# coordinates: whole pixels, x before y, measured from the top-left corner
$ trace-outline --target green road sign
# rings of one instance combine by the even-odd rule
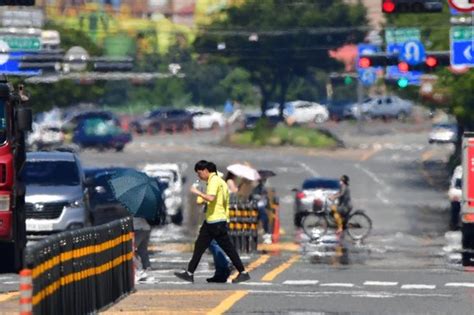
[[[0,40],[2,40],[8,44],[10,48],[10,51],[37,51],[41,49],[41,42],[39,37],[34,37],[28,36],[30,37],[16,36],[0,36]]]
[[[421,40],[421,36],[420,29],[411,27],[406,27],[408,28],[387,28],[385,31],[385,39],[387,44],[398,43],[404,43],[408,41],[419,41]]]
[[[451,40],[461,40],[459,41],[468,40],[473,40],[474,38],[474,34],[473,27],[469,26],[455,26],[451,28],[450,36],[451,35]]]

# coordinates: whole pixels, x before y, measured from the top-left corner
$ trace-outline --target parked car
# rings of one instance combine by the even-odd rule
[[[90,205],[91,223],[94,225],[99,225],[107,223],[119,218],[130,215],[127,210],[114,196],[110,189],[108,182],[117,171],[124,170],[127,168],[115,167],[108,168],[88,168],[84,170]]]
[[[226,123],[226,120],[223,114],[219,112],[212,109],[202,108],[187,108],[192,114],[193,128],[196,130],[215,129],[224,127]]]
[[[166,163],[162,164],[148,164],[141,170],[149,176],[155,178],[162,185],[169,186],[164,190],[164,195],[167,215],[173,224],[181,224],[183,220],[183,213],[184,199],[183,184],[185,183],[185,179],[182,174],[181,167],[175,163]]]
[[[339,101],[333,101],[329,102],[326,106],[329,112],[330,119],[337,121],[339,121],[349,117],[349,115],[346,116],[345,113],[352,104],[352,102],[347,100],[341,100]]]
[[[295,226],[300,227],[301,225],[302,216],[306,213],[312,211],[314,201],[318,199],[322,201],[326,198],[326,194],[331,193],[329,194],[336,193],[340,187],[339,180],[335,178],[313,177],[305,180],[302,185],[300,189],[294,189],[295,194],[294,217],[294,222]]]
[[[292,117],[295,123],[299,123],[299,124],[312,122],[319,123],[326,122],[329,118],[329,114],[328,109],[324,106],[320,104],[313,102],[297,100],[285,104],[283,112],[283,117]],[[268,116],[274,116],[279,114],[279,109],[278,104],[274,104],[271,108],[267,109],[265,113]]]
[[[257,123],[262,117],[261,115],[253,114],[247,114],[244,121],[243,126],[244,129],[254,129]],[[270,126],[273,127],[280,123],[284,122],[285,121],[280,118],[280,116],[276,116],[272,115],[274,116],[269,116],[265,117]]]
[[[435,143],[456,143],[458,136],[458,127],[456,123],[441,123],[437,124],[434,124],[431,131],[429,135],[429,140],[428,140],[430,144]]]
[[[22,173],[22,177],[26,186],[25,204],[26,216],[26,229],[28,234],[46,234],[85,227],[90,224],[89,206],[87,193],[85,191],[84,174],[78,156],[69,152],[29,152]]]
[[[399,120],[404,120],[411,115],[413,108],[413,103],[409,101],[401,99],[397,96],[383,96],[381,97],[370,97],[364,100],[363,104],[354,104],[350,107],[346,113],[356,118],[360,117],[377,118],[395,118]]]
[[[130,129],[138,133],[143,133],[147,132],[151,134],[155,134],[161,131],[190,131],[193,127],[193,115],[189,112],[183,109],[164,108],[152,111],[144,116],[135,120],[130,123]]]
[[[452,229],[456,229],[459,228],[460,222],[461,199],[462,197],[462,166],[460,165],[455,168],[455,169],[452,175],[448,192],[448,197],[450,202],[451,208],[451,219],[450,224]]]

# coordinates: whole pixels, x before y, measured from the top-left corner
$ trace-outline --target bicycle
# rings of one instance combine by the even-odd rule
[[[303,230],[312,240],[322,238],[327,232],[330,222],[334,222],[330,206],[335,203],[330,201],[325,195],[324,202],[317,198],[313,203],[313,208],[311,212],[308,212],[303,216],[302,223]],[[346,231],[351,238],[356,241],[361,241],[368,236],[372,228],[372,221],[365,211],[360,209],[352,210],[345,214],[341,214],[343,221],[343,230]]]

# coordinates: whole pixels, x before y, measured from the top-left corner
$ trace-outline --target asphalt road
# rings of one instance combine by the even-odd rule
[[[459,233],[448,233],[449,207],[447,199],[447,175],[443,166],[452,147],[444,145],[428,145],[429,122],[407,123],[374,121],[362,126],[351,122],[337,124],[329,123],[323,126],[335,134],[345,143],[346,147],[331,151],[288,148],[243,149],[225,147],[219,144],[223,133],[203,132],[181,135],[138,136],[122,153],[86,151],[81,154],[81,159],[86,166],[117,165],[140,167],[149,162],[178,162],[185,165],[189,185],[196,178],[191,169],[198,159],[214,160],[220,169],[231,163],[247,161],[257,168],[273,169],[278,175],[269,182],[280,195],[282,235],[279,245],[259,246],[259,252],[242,256],[252,276],[250,283],[238,284],[208,285],[205,280],[214,271],[210,255],[204,255],[193,284],[187,284],[174,277],[173,272],[185,267],[190,258],[196,227],[195,214],[186,213],[184,226],[169,225],[153,230],[151,247],[153,269],[148,283],[138,285],[139,291],[119,303],[108,312],[175,313],[202,313],[227,311],[231,313],[302,313],[313,312],[323,314],[349,313],[354,314],[380,313],[453,314],[472,314],[474,276],[459,265]],[[347,240],[337,243],[331,235],[322,243],[311,243],[293,225],[293,198],[292,188],[299,187],[305,178],[313,176],[339,177],[342,173],[350,175],[353,200],[355,207],[365,209],[373,220],[373,232],[364,244],[355,244]]]

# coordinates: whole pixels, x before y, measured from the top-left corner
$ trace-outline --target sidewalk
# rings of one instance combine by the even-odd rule
[[[196,314],[208,314],[210,313],[221,314],[227,310],[239,299],[246,294],[246,291],[222,290],[194,290],[190,288],[187,290],[171,290],[163,288],[164,289],[141,290],[127,297],[112,307],[101,314]]]

